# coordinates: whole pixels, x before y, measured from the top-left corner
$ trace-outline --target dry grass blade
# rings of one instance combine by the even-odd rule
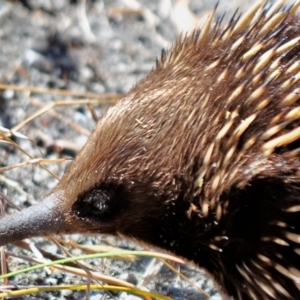
[[[88,92],[82,92],[66,90],[55,89],[41,88],[30,86],[22,86],[7,84],[0,84],[0,90],[12,90],[16,91],[29,92],[43,94],[54,94],[62,96],[68,96],[79,97],[92,98],[99,99],[97,104],[111,103],[115,103],[117,99],[118,99],[122,96],[118,94],[112,94],[108,93],[104,94],[100,94]]]
[[[55,262],[51,263],[48,263],[47,261],[35,258],[30,257],[25,255],[21,255],[19,254],[17,255],[11,252],[7,251],[6,250],[6,255],[9,256],[15,257],[28,261],[38,264],[46,264],[52,268],[53,269],[58,269],[65,272],[71,273],[78,276],[82,277],[87,278],[91,277],[94,280],[105,282],[105,283],[110,284],[127,287],[132,288],[136,287],[134,285],[122,280],[117,279],[113,277],[102,274],[98,272],[90,271],[86,272],[86,271],[79,268],[72,267],[59,264],[55,264]],[[73,261],[76,261],[76,257],[73,257]]]
[[[31,287],[27,289],[15,291],[3,292],[5,293],[0,293],[0,297],[9,297],[9,296],[13,297],[42,292],[56,291],[63,290],[80,290],[85,291],[88,286],[86,285],[62,285],[64,286],[41,287],[35,288],[37,287]],[[144,291],[136,288],[129,288],[117,286],[103,285],[104,286],[98,285],[92,285],[88,287],[92,290],[116,291],[120,291],[140,296],[147,300],[154,299],[168,300],[172,300],[172,298],[158,294],[157,293]]]
[[[63,244],[66,244],[74,248],[80,249],[84,251],[89,254],[98,253],[107,253],[115,251],[119,251],[121,249],[112,246],[96,245],[80,245],[70,240],[66,241],[62,239],[57,238],[58,241]],[[132,255],[126,255],[125,253],[115,258],[128,261],[133,262],[136,260],[136,256]]]
[[[72,105],[91,104],[99,104],[99,100],[91,99],[81,99],[83,100],[65,101],[60,101],[51,103],[42,108],[35,113],[19,124],[12,128],[12,131],[17,131],[21,128],[27,124],[31,122],[38,117],[51,110],[57,107],[69,106]],[[106,101],[101,104],[107,103],[105,104],[109,103]]]
[[[49,116],[54,117],[59,120],[63,122],[66,126],[71,128],[78,132],[80,134],[84,134],[82,135],[88,136],[90,135],[90,131],[84,128],[75,122],[73,121],[71,117],[67,117],[64,115],[60,114],[60,113],[53,110],[52,110],[48,112]],[[32,97],[27,100],[30,102],[30,103],[38,107],[43,108],[45,107],[45,104],[37,98]],[[19,125],[16,125],[21,128],[19,123]],[[92,104],[88,104],[86,105],[90,105]]]
[[[174,268],[171,264],[165,261],[164,262],[165,266],[166,266],[172,271],[175,273],[181,278],[185,281],[187,282],[196,289],[202,294],[208,297],[210,297],[210,295],[205,291],[201,288],[196,285],[191,280],[185,276],[179,271]]]
[[[5,140],[11,144],[17,149],[27,156],[32,159],[34,159],[34,157],[32,156],[26,151],[15,142],[4,134],[0,132],[0,137],[1,137]],[[53,177],[59,180],[58,176],[52,172],[42,164],[39,163],[40,166],[45,170]]]
[[[16,137],[25,139],[30,140],[28,137],[23,134],[20,133],[16,131],[13,131],[9,129],[5,128],[1,126],[0,127],[0,131],[3,133],[9,135],[7,136],[12,136],[12,135]]]
[[[35,164],[48,164],[61,163],[71,159],[68,158],[52,159],[34,158],[36,159],[31,159],[29,160],[18,164],[12,165],[5,167],[0,167],[0,173],[1,173],[17,168],[28,165]]]

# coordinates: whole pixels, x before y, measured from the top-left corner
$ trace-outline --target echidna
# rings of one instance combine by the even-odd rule
[[[87,143],[51,194],[37,205],[2,219],[0,223],[0,245],[31,236],[55,233],[105,233],[129,237],[166,249],[193,262],[208,271],[220,286],[223,292],[234,299],[300,299],[300,66],[300,20],[295,14],[300,2],[283,9],[284,0],[271,6],[260,0],[243,16],[234,15],[224,28],[219,20],[212,26],[213,14],[204,27],[188,37],[181,38],[168,53],[164,52],[155,69],[103,116]]]

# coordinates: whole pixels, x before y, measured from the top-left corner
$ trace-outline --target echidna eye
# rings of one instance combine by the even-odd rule
[[[116,192],[113,188],[101,187],[95,187],[80,195],[75,203],[73,204],[72,211],[77,217],[84,218],[92,218],[101,221],[105,221],[113,217],[116,212],[117,208],[116,198]]]

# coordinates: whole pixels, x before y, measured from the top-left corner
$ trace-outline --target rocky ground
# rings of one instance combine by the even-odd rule
[[[0,1],[0,83],[18,86],[57,90],[69,90],[75,93],[95,93],[83,95],[63,95],[54,91],[42,92],[38,90],[16,90],[13,86],[0,89],[0,127],[16,130],[27,137],[13,136],[14,141],[34,158],[73,157],[85,142],[95,123],[90,110],[85,104],[73,105],[74,100],[91,98],[97,99],[96,94],[110,94],[98,99],[100,104],[94,105],[95,114],[100,118],[110,104],[120,95],[125,93],[155,66],[155,59],[160,56],[161,48],[168,48],[182,30],[189,29],[194,26],[196,21],[203,22],[214,6],[216,1],[191,1],[189,8],[177,5],[169,0],[153,1],[142,0],[66,1]],[[57,181],[35,163],[29,164],[0,174],[0,192],[5,195],[20,208],[24,208],[38,201],[56,185]],[[207,299],[207,297],[163,266],[146,287],[177,299]],[[118,278],[129,279],[134,282],[141,282],[143,275],[152,259],[139,259],[133,263],[107,260],[100,262],[93,262],[95,268]],[[44,285],[85,282],[85,280],[59,271],[52,274],[48,270],[44,269],[13,278],[8,284],[23,285]],[[211,295],[210,299],[221,299],[211,281],[201,272],[189,266],[176,267],[195,284]],[[31,159],[26,154],[0,139],[0,167],[11,166]],[[81,244],[111,244],[128,249],[139,247],[124,240],[118,241],[108,237],[90,237],[74,235],[72,239]],[[43,293],[23,299],[85,299],[85,292],[63,292]],[[220,0],[217,12],[218,18],[227,10],[226,19],[240,6],[242,11],[247,8],[247,1],[230,1]],[[65,104],[47,112],[27,123],[19,126],[25,120],[43,107],[55,102]],[[129,295],[91,292],[90,299],[133,299]],[[34,243],[50,252],[60,254],[60,250],[47,239],[36,238]],[[52,164],[48,166],[51,171],[61,176],[69,161],[59,164]],[[29,264],[24,261],[10,258],[10,269],[19,268]],[[18,254],[33,255],[21,248],[8,246],[8,250]],[[13,212],[13,208],[7,207],[7,213]],[[72,254],[81,254],[77,248]]]

